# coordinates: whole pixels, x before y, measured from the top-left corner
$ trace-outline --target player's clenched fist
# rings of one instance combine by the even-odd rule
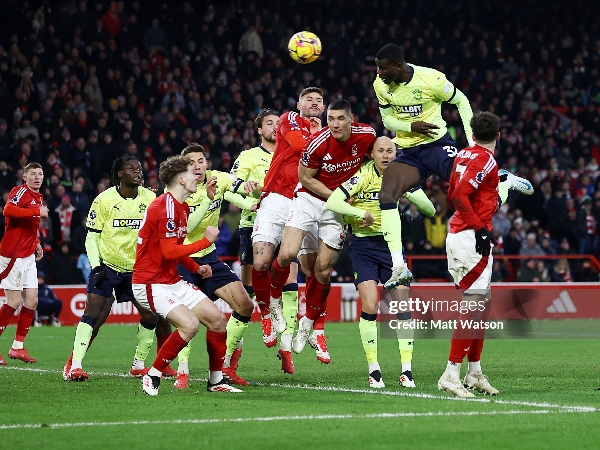
[[[214,243],[216,240],[218,236],[219,232],[218,228],[210,226],[208,226],[205,231],[205,237],[209,242]]]
[[[43,205],[41,206],[40,207],[40,217],[45,218],[49,217],[48,216],[48,210],[47,206]]]

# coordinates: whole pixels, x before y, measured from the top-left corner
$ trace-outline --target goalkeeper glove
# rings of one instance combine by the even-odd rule
[[[102,286],[103,282],[109,279],[108,275],[102,266],[98,266],[94,268],[93,268],[92,272],[93,276],[93,285],[95,288],[99,288]]]
[[[476,244],[475,248],[476,252],[484,256],[489,256],[492,244],[496,244],[496,242],[492,235],[490,231],[489,232],[485,227],[475,231]]]

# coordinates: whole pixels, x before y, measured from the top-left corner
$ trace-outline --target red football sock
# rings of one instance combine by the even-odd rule
[[[24,306],[23,306],[20,311],[18,318],[17,325],[15,340],[19,342],[23,342],[25,338],[28,333],[34,318],[35,314],[35,309],[30,309]]]
[[[226,344],[227,332],[214,332],[207,329],[206,336],[207,351],[209,356],[209,371],[221,371],[223,368],[224,360],[226,352]]]
[[[157,354],[158,354],[163,345],[164,345],[170,336],[171,335],[166,335],[164,336],[156,336],[157,344]]]
[[[282,268],[279,264],[278,259],[275,259],[271,267],[271,287],[270,296],[274,298],[281,298],[282,294],[282,290],[289,276],[290,272],[290,265]]]
[[[468,353],[468,360],[469,362],[473,362],[480,361],[481,357],[481,355],[484,343],[484,339],[473,339],[472,342],[471,346]]]
[[[306,312],[305,316],[309,319],[313,321],[319,317],[324,310],[327,298],[331,288],[331,283],[324,284],[320,283],[314,276],[310,281],[310,283],[307,287],[306,298]]]
[[[314,321],[313,326],[313,330],[317,331],[321,330],[325,331],[324,330],[326,315],[326,310],[327,302],[326,299],[321,308],[321,313]]]
[[[162,373],[165,369],[178,354],[188,343],[180,335],[178,330],[175,330],[166,340],[160,349],[155,360],[152,365],[156,369]]]
[[[16,309],[11,307],[6,303],[5,302],[0,309],[0,335],[3,333],[10,320],[13,316],[16,310]]]
[[[271,283],[271,278],[269,270],[263,271],[259,271],[252,267],[252,284],[255,294],[255,298],[259,307],[261,316],[269,314]]]

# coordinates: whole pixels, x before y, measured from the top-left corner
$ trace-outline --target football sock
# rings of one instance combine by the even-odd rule
[[[481,365],[480,361],[469,361],[468,364],[468,372],[473,373],[482,373]]]
[[[182,373],[189,374],[189,365],[187,361],[185,362],[179,361],[178,366],[177,373]]]
[[[13,344],[13,348],[18,349],[22,349],[25,337],[28,333],[33,320],[35,315],[35,309],[31,309],[27,308],[23,305],[20,311],[18,318],[15,339]]]
[[[316,335],[322,335],[324,334],[324,330],[326,319],[326,309],[327,301],[325,298],[325,301],[322,306],[321,309],[321,313],[315,320],[313,324],[313,328],[315,336]]]
[[[392,263],[394,267],[401,267],[405,265],[402,250],[401,228],[402,228],[399,212],[395,203],[386,203],[381,205],[381,223],[383,234],[391,253],[392,259]]]
[[[88,316],[83,316],[82,319],[77,326],[73,350],[73,361],[82,361],[87,351],[92,333],[93,329],[93,325],[91,325],[83,320]]]
[[[461,363],[468,352],[472,343],[472,339],[462,339],[452,338],[451,341],[449,361],[457,363]]]
[[[8,324],[10,320],[14,315],[16,309],[11,307],[6,303],[5,302],[0,309],[0,335],[2,334]]]
[[[206,335],[206,342],[209,359],[209,370],[212,372],[221,372],[223,367],[224,359],[226,352],[226,348],[227,332],[214,332],[210,330],[207,330]],[[221,381],[219,379],[215,382]],[[211,383],[215,383],[212,380]]]
[[[285,267],[281,267],[277,259],[275,259],[272,264],[271,269],[271,287],[270,296],[273,298],[281,298],[282,293],[282,289],[289,276],[290,270],[290,265]]]
[[[175,330],[167,339],[161,348],[154,362],[153,361],[152,367],[162,373],[165,369],[184,347],[186,347],[187,343],[181,336],[178,330]]]
[[[399,325],[396,331],[402,367],[402,372],[411,371],[414,341],[414,330],[409,328],[405,328]],[[407,323],[411,321],[411,314],[409,311],[404,313],[400,313],[396,315],[398,322],[403,322]]]
[[[191,351],[191,343],[193,339],[187,343],[187,345],[180,350],[177,356],[179,366],[180,368],[182,363],[188,364],[189,358]]]
[[[504,181],[499,183],[499,191],[498,193],[502,204],[506,203],[507,198],[509,193],[510,186],[508,181]]]
[[[316,320],[324,310],[322,309],[325,307],[327,298],[331,288],[331,283],[323,284],[318,281],[315,276],[310,280],[310,284],[307,286],[306,297],[306,312],[305,316],[312,321]]]
[[[293,338],[293,334],[284,332],[285,333],[281,335],[280,345],[280,349],[284,351],[291,351],[291,346]]]
[[[263,271],[258,271],[253,268],[252,271],[252,282],[256,301],[259,307],[260,313],[263,317],[269,313],[271,289],[271,276],[269,270]]]
[[[368,314],[363,311],[359,322],[359,330],[364,351],[369,364],[375,363],[378,361],[377,346],[377,342],[378,338],[377,333],[377,324],[376,322],[377,314]],[[369,373],[373,370],[369,369]]]
[[[468,358],[469,363],[474,362],[479,362],[481,357],[482,349],[483,349],[484,341],[483,339],[474,339],[473,338],[472,343],[467,356]]]
[[[298,311],[298,287],[297,283],[292,283],[284,286],[282,294],[282,306],[283,312],[287,325],[283,335],[287,334],[292,335],[295,329]]]
[[[248,327],[251,317],[247,316],[243,316],[234,311],[228,321],[226,329],[227,336],[226,343],[227,348],[226,351],[226,355],[229,356],[228,361],[233,353]]]
[[[146,323],[147,322],[140,321],[138,325],[137,336],[137,344],[135,353],[134,357],[134,361],[145,361],[148,355],[154,339],[156,324]]]
[[[368,370],[369,374],[374,373],[372,372],[377,371],[381,372],[380,366],[378,362],[376,361],[372,363],[369,363],[368,366]],[[376,380],[379,381],[381,380]]]
[[[446,371],[450,373],[453,376],[460,378],[460,371],[461,363],[457,363],[452,361],[448,361]]]

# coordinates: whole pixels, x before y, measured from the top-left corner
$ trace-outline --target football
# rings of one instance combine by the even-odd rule
[[[306,64],[311,63],[318,59],[321,53],[322,48],[320,39],[314,33],[306,31],[301,31],[292,36],[288,44],[289,54],[293,60],[301,64]]]

